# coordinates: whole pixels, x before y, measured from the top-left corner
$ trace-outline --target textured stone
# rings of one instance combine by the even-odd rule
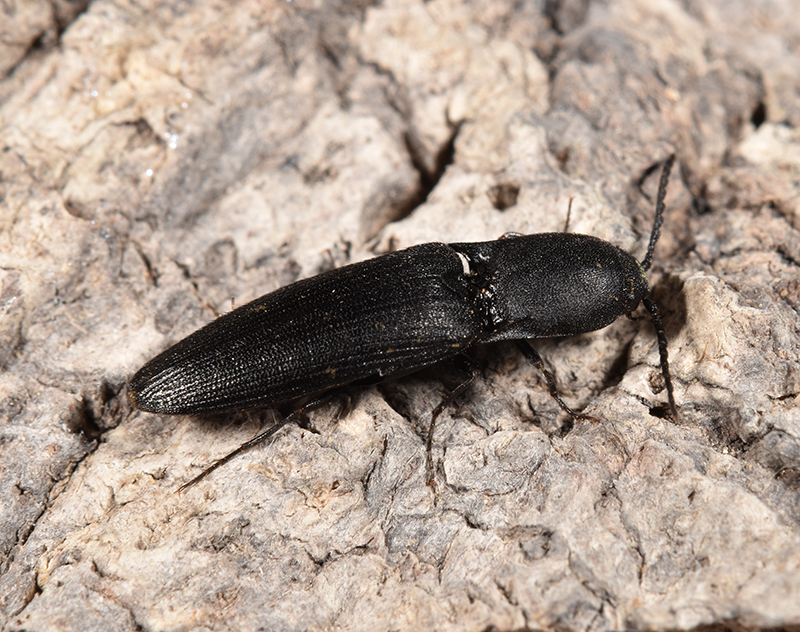
[[[795,2],[477,2],[388,0],[382,4],[283,2],[130,3],[96,0],[82,13],[64,2],[26,40],[5,38],[0,97],[0,625],[9,630],[584,630],[800,627],[800,135],[798,29]],[[562,231],[571,205],[568,230],[596,235],[643,257],[652,221],[658,162],[674,151],[679,155],[651,279],[666,327],[680,420],[669,420],[652,324],[622,319],[602,331],[566,339],[536,341],[568,402],[602,421],[571,421],[560,411],[537,374],[508,343],[475,350],[483,375],[438,420],[433,445],[437,485],[426,485],[425,439],[431,411],[465,375],[449,363],[380,385],[356,389],[228,464],[180,496],[175,489],[272,421],[272,410],[206,418],[156,416],[129,408],[125,381],[151,356],[228,309],[302,277],[423,241],[493,240],[506,232]],[[32,50],[31,42],[59,23],[58,45]],[[39,5],[17,2],[20,17]]]

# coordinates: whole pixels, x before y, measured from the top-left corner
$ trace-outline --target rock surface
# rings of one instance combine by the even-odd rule
[[[800,21],[796,2],[656,2],[387,0],[384,4],[321,2],[93,2],[7,3],[0,56],[0,485],[0,627],[5,630],[623,630],[800,628]],[[563,231],[571,198],[570,231],[596,235],[642,257],[649,235],[659,162],[674,151],[679,158],[651,280],[666,325],[680,420],[668,419],[652,324],[623,319],[592,335],[536,342],[569,402],[602,422],[568,420],[511,344],[478,349],[483,376],[440,417],[433,443],[438,485],[425,485],[425,435],[431,411],[464,376],[450,364],[351,393],[349,405],[326,405],[179,496],[175,489],[272,420],[269,410],[206,419],[149,415],[129,408],[125,380],[149,358],[222,312],[301,277],[424,241],[493,240],[505,232]]]

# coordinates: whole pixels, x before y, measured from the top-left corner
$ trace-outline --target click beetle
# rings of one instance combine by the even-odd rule
[[[646,275],[660,233],[667,183],[675,155],[664,163],[657,196],[655,217],[646,255],[642,263],[618,247],[593,236],[565,233],[510,235],[498,240],[474,243],[426,243],[294,282],[218,318],[146,363],[129,381],[129,399],[140,410],[169,414],[219,413],[262,407],[305,398],[311,399],[288,417],[216,463],[181,489],[189,486],[241,451],[264,439],[309,408],[329,400],[332,389],[354,383],[370,383],[411,372],[465,352],[475,344],[513,339],[526,358],[544,373],[551,394],[570,415],[593,419],[570,410],[559,397],[553,377],[527,339],[575,335],[603,328],[643,303],[651,314],[657,334],[661,366],[671,412],[677,415],[669,369],[666,338],[655,304],[646,297],[650,289]],[[475,378],[476,371],[434,411],[428,435],[429,461],[434,419]]]

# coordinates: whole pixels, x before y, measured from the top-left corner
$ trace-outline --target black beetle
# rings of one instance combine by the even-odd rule
[[[592,236],[564,233],[544,233],[476,243],[428,243],[336,269],[283,287],[220,317],[157,356],[135,374],[129,384],[129,396],[136,408],[157,413],[177,414],[237,411],[322,395],[340,386],[397,376],[463,353],[474,344],[515,339],[524,355],[544,373],[551,393],[568,413],[578,417],[558,396],[554,381],[536,352],[524,340],[532,338],[567,336],[601,329],[644,303],[652,315],[658,338],[662,370],[671,411],[677,415],[669,372],[666,339],[655,304],[646,298],[649,288],[646,275],[662,223],[666,187],[674,155],[664,163],[657,199],[655,219],[646,256],[642,264],[618,247]],[[308,404],[212,466],[186,487],[251,445],[272,434],[302,410],[330,399],[324,396]],[[474,373],[433,412],[432,420],[475,377]]]

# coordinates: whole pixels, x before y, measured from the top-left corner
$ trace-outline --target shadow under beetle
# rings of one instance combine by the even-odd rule
[[[157,413],[178,414],[227,412],[269,406],[302,398],[312,398],[284,419],[217,462],[180,489],[187,488],[236,455],[267,438],[305,411],[330,400],[332,389],[354,383],[369,383],[404,374],[462,353],[475,344],[514,339],[524,356],[544,373],[552,397],[573,417],[594,419],[571,410],[559,397],[554,378],[526,339],[574,335],[603,328],[643,303],[651,314],[657,335],[661,367],[672,415],[678,418],[669,371],[666,337],[655,304],[647,298],[649,287],[646,275],[660,233],[673,154],[665,162],[660,179],[653,226],[647,251],[642,263],[618,247],[592,236],[564,233],[543,233],[475,243],[427,243],[340,268],[285,286],[214,320],[145,364],[129,382],[129,397],[136,408]],[[475,371],[433,411],[427,441],[429,482],[432,476],[431,445],[435,419],[476,377]]]

